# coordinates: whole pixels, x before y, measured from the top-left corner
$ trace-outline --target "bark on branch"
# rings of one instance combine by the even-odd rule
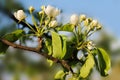
[[[71,68],[68,64],[67,61],[63,60],[60,60],[49,55],[45,53],[41,53],[40,51],[41,45],[36,48],[28,47],[17,44],[16,44],[4,39],[0,39],[0,41],[4,42],[3,43],[12,47],[24,50],[35,52],[45,57],[46,58],[47,58],[57,63],[59,63],[65,68],[73,73],[72,69]],[[21,21],[21,22],[18,21],[11,12],[12,11],[10,11],[7,9],[6,9],[0,5],[0,12],[4,13],[6,15],[17,23],[20,22],[18,23],[29,28],[29,26],[25,23]],[[30,25],[35,29],[36,29],[34,25],[30,24],[28,25]]]
[[[68,64],[67,61],[63,60],[60,60],[49,55],[45,53],[41,53],[39,49],[37,48],[28,47],[17,44],[16,44],[4,39],[0,39],[0,41],[7,45],[8,45],[15,48],[29,51],[35,52],[45,57],[46,58],[47,58],[57,63],[59,63],[65,68],[73,73],[72,69],[71,68]]]

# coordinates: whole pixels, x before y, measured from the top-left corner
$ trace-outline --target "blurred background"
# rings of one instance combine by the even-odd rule
[[[27,18],[26,20],[30,23],[31,23],[31,19],[29,14],[28,11],[29,6],[33,6],[36,10],[36,11],[40,11],[40,7],[43,5],[51,5],[56,7],[62,10],[62,12],[58,17],[58,21],[61,23],[65,23],[69,22],[69,17],[73,14],[85,14],[89,17],[91,17],[98,20],[103,26],[103,29],[99,32],[95,34],[97,35],[92,35],[91,39],[93,39],[95,43],[98,47],[102,47],[106,49],[109,54],[111,58],[112,63],[112,67],[110,71],[109,76],[105,77],[100,76],[100,75],[94,68],[93,70],[89,76],[87,80],[120,80],[120,37],[119,33],[120,29],[119,25],[120,25],[119,18],[120,20],[120,0],[99,0],[101,1],[93,0],[0,0],[0,5],[1,5],[5,8],[11,11],[12,13],[20,9],[23,9],[27,14]],[[24,51],[16,49],[14,49],[11,47],[7,50],[7,54],[5,55],[1,54],[0,57],[0,80],[53,80],[53,75],[54,77],[55,72],[61,68],[59,65],[60,64],[53,64],[55,65],[51,68],[49,68],[49,66],[46,60],[46,59],[39,55],[28,51]],[[0,10],[0,36],[1,36],[7,33],[11,32],[19,27],[23,26],[17,24],[10,18]],[[29,46],[30,45],[36,46],[34,45],[38,44],[33,42],[37,39],[32,40],[29,38],[25,45]]]

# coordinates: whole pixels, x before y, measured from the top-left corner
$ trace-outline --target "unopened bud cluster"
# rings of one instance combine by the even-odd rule
[[[84,25],[85,26],[90,30],[100,30],[102,27],[100,23],[98,21],[91,18],[87,18],[83,21]]]

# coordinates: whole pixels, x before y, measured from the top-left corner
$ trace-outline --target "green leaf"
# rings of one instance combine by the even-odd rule
[[[88,76],[91,70],[94,66],[94,62],[93,55],[91,54],[89,54],[87,58],[87,59],[82,67],[81,66],[80,73],[80,77],[85,78]]]
[[[51,39],[46,38],[45,44],[48,52],[48,55],[52,55],[52,43]]]
[[[65,56],[65,53],[63,53],[62,42],[61,38],[58,33],[51,31],[52,37],[52,41],[53,51],[53,55],[52,56],[56,58],[61,59]]]
[[[101,48],[98,48],[98,64],[99,70],[102,76],[104,76],[108,75],[108,71],[110,70],[111,66],[111,62],[109,56],[105,50]]]
[[[64,55],[63,59],[67,59],[70,58],[75,48],[74,49],[68,41],[67,43],[67,38],[63,35],[61,35],[62,43],[62,51],[63,49],[62,54],[64,54]]]
[[[59,70],[54,77],[54,79],[56,79],[59,80],[57,79],[63,80],[63,79],[65,75],[64,71],[63,70]]]
[[[75,43],[76,41],[76,37],[74,33],[73,32],[65,31],[58,31],[58,34],[63,37],[66,37],[66,41],[70,43]]]
[[[67,44],[66,37],[62,36],[64,37],[61,36],[62,40],[62,46],[63,44],[62,48],[62,52],[64,53],[61,54],[65,54],[66,54],[67,50]],[[64,55],[64,56],[65,56],[66,55]]]
[[[68,24],[63,25],[60,30],[63,31],[68,31],[73,32],[75,26],[73,25],[68,23]]]
[[[22,30],[20,29],[18,30],[17,30],[11,33],[7,34],[6,35],[1,38],[4,39],[5,39],[11,42],[15,42],[16,41],[26,33]],[[0,54],[5,53],[9,46],[5,44],[2,42],[0,42]]]
[[[52,60],[48,59],[47,58],[47,63],[48,61],[50,68],[52,66],[54,62]]]

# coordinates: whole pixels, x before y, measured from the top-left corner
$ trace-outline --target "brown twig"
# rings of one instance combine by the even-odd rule
[[[0,41],[1,41],[5,44],[13,47],[16,48],[29,51],[35,52],[45,57],[46,58],[47,58],[57,63],[59,63],[65,68],[73,73],[72,69],[71,68],[65,60],[60,60],[49,55],[45,53],[40,53],[40,47],[39,49],[30,47],[23,46],[18,44],[16,44],[4,39],[0,39]]]

